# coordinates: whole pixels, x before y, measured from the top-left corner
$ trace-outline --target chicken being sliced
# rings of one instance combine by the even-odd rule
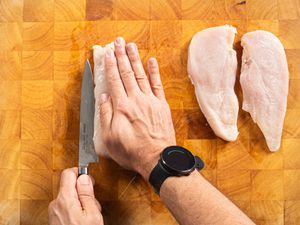
[[[103,93],[107,93],[107,90],[105,74],[105,49],[110,48],[114,49],[114,45],[115,44],[112,43],[108,44],[104,47],[97,45],[93,46],[93,50],[94,70],[94,79],[95,87],[94,91],[95,99],[95,106],[94,127],[94,137],[93,137],[95,148],[96,153],[101,156],[108,157],[109,157],[108,153],[103,143],[101,136],[100,115],[100,105],[99,101],[100,99],[100,95]]]
[[[215,134],[221,138],[228,141],[235,141],[238,135],[237,124],[237,119],[239,107],[237,97],[234,91],[234,87],[236,78],[237,64],[236,52],[232,48],[237,28],[227,25],[204,29],[194,35],[189,46],[188,57],[188,70],[189,76],[195,88],[195,92],[199,106]]]
[[[242,37],[241,44],[243,46],[242,67],[240,81],[243,93],[243,110],[249,112],[254,122],[257,123],[265,137],[268,146],[271,151],[277,151],[280,147],[284,119],[286,111],[288,90],[289,75],[287,62],[284,48],[280,41],[276,36],[269,32],[260,30],[247,33]]]

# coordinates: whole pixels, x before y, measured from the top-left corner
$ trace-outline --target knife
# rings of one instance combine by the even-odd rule
[[[80,108],[80,123],[79,146],[79,156],[78,175],[87,174],[89,173],[88,170],[89,163],[98,162],[98,157],[95,151],[94,142],[93,143],[94,125],[95,102],[94,93],[94,85],[92,73],[90,64],[88,59],[85,65],[84,73],[82,81],[81,97]]]

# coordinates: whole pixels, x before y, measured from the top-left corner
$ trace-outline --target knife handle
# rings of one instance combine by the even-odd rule
[[[78,177],[81,175],[85,174],[88,175],[88,167],[78,167]]]

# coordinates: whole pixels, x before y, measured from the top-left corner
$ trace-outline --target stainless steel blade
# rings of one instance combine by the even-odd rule
[[[81,99],[80,108],[80,126],[79,149],[79,175],[88,173],[88,170],[87,170],[89,163],[98,162],[98,157],[96,153],[95,154],[95,149],[93,140],[94,128],[94,118],[95,106],[94,89],[94,85],[91,68],[89,61],[87,59],[84,71],[84,75],[82,81]]]

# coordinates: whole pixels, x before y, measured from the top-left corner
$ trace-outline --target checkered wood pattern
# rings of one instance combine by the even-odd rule
[[[85,58],[92,58],[91,48],[93,44],[105,44],[120,36],[138,44],[144,63],[151,56],[156,56],[160,64],[162,78],[167,98],[171,108],[178,142],[203,158],[207,166],[201,173],[250,216],[257,224],[288,225],[300,224],[300,31],[300,0],[294,0],[105,0],[0,0],[0,204],[0,224],[10,225],[21,224],[40,225],[47,224],[47,205],[57,194],[60,172],[65,168],[77,165],[80,91],[81,79]],[[240,39],[245,32],[258,29],[269,30],[279,37],[285,47],[290,71],[290,89],[281,150],[273,154],[268,151],[263,135],[247,113],[240,109],[238,123],[240,134],[236,142],[226,143],[215,136],[198,107],[192,85],[188,78],[186,69],[188,44],[191,38],[197,31],[208,27],[232,23],[238,30],[234,46],[238,53],[240,65],[241,52]],[[101,158],[101,164],[92,166],[91,171],[96,181],[96,195],[103,207],[106,224],[161,224],[168,225],[177,223],[150,188],[139,176],[132,180],[136,173],[123,170],[113,162]],[[235,88],[241,104],[242,98],[241,89],[238,81]]]

